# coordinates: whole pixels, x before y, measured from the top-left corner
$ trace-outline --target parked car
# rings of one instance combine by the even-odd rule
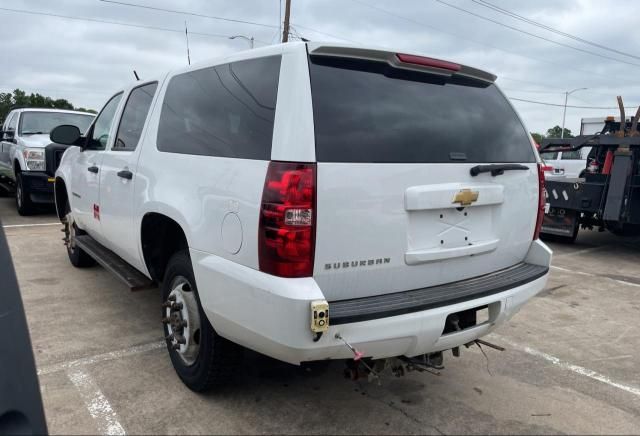
[[[139,82],[111,96],[84,137],[76,127],[60,126],[51,133],[52,141],[77,145],[66,152],[56,173],[55,192],[58,215],[65,227],[69,260],[79,268],[99,261],[135,290],[158,283],[163,296],[162,313],[168,351],[176,372],[188,387],[199,392],[229,380],[243,346],[292,364],[325,359],[416,357],[441,359],[441,352],[475,341],[506,321],[546,285],[552,252],[538,239],[544,204],[542,169],[533,143],[516,112],[494,83],[495,76],[471,67],[425,57],[351,46],[315,43],[290,43],[253,50],[175,71],[154,81]]]
[[[555,152],[545,152],[541,153],[541,156],[549,166],[553,167],[552,171],[545,173],[548,179],[561,178],[561,177],[574,178],[583,177],[586,167],[587,157],[592,147],[585,147],[585,148],[573,151]]]
[[[6,188],[15,189],[17,210],[22,215],[28,215],[34,212],[35,206],[39,204],[54,204],[53,190],[54,174],[67,145],[52,144],[49,138],[50,131],[59,124],[73,124],[83,131],[89,126],[94,118],[93,114],[83,112],[53,109],[30,108],[12,110],[7,116],[0,132],[0,183]]]

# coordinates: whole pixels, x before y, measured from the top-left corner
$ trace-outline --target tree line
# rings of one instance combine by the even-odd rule
[[[539,133],[531,132],[531,134],[536,143],[541,144],[543,138],[559,138],[563,136],[561,136],[562,128],[557,125],[547,130],[546,135]],[[570,129],[564,128],[564,138],[569,138],[574,137]]]
[[[96,113],[94,109],[87,109],[80,107],[76,107],[66,99],[56,99],[36,93],[27,94],[26,92],[20,89],[16,89],[12,92],[0,92],[0,125],[2,125],[6,117],[11,110],[18,107],[22,108],[27,107],[33,107],[58,109],[75,110]]]

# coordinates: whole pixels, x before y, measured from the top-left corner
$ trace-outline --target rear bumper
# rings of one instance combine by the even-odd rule
[[[54,203],[54,183],[48,180],[53,179],[46,172],[23,171],[21,173],[24,189],[29,193],[31,201],[35,203],[52,204]]]
[[[207,253],[190,250],[202,305],[213,326],[220,335],[241,345],[277,359],[296,364],[306,361],[349,358],[353,356],[343,343],[335,338],[338,333],[368,357],[381,358],[404,355],[412,356],[449,349],[469,342],[485,335],[514,315],[527,301],[543,289],[546,283],[552,252],[540,241],[534,241],[525,262],[543,267],[544,271],[532,280],[489,295],[475,294],[466,300],[415,312],[335,325],[330,322],[329,330],[315,343],[310,328],[310,301],[325,299],[314,278],[284,279],[268,275]],[[483,306],[489,306],[489,321],[458,332],[443,335],[446,317],[450,314]]]

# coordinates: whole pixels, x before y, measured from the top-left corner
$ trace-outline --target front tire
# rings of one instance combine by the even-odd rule
[[[65,243],[69,259],[72,265],[78,268],[84,268],[92,266],[95,264],[95,260],[83,250],[75,244],[75,237],[81,232],[77,227],[73,219],[69,203],[67,200],[65,207],[65,216],[63,221],[65,236]]]
[[[18,212],[21,216],[28,216],[32,215],[35,211],[35,207],[31,200],[29,190],[25,187],[22,174],[19,171],[16,175],[16,205]]]
[[[186,386],[195,392],[204,392],[228,383],[237,369],[241,356],[242,348],[218,335],[209,322],[201,306],[190,257],[187,250],[176,252],[169,260],[162,285],[162,297],[164,302],[162,312],[167,347],[175,371]]]

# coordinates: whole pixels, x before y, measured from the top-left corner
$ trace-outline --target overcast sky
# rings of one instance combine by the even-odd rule
[[[564,91],[583,88],[569,97],[569,105],[614,107],[617,94],[624,96],[629,115],[640,103],[640,41],[637,1],[540,0],[530,1],[484,0],[490,4],[566,33],[597,44],[602,48],[556,34],[497,12],[472,0],[408,0],[400,1],[364,0],[292,0],[291,20],[294,33],[310,40],[356,42],[447,59],[490,71],[498,76],[498,83],[509,97],[559,104],[564,104]],[[280,0],[124,0],[120,2],[189,12],[263,24],[255,25],[134,7],[97,0],[3,0],[0,4],[0,38],[1,42],[0,92],[16,88],[70,100],[73,104],[98,110],[110,95],[133,79],[133,69],[146,79],[187,63],[184,27],[186,19],[189,31],[192,63],[248,48],[248,41],[226,38],[238,34],[255,37],[257,46],[277,43],[279,39]],[[562,108],[514,101],[530,131],[541,132],[562,122]],[[618,114],[615,109],[586,109],[568,108],[566,126],[575,132],[579,129],[580,118]],[[491,22],[450,6],[444,3],[550,40],[546,41]],[[86,18],[105,22],[71,19],[66,17]]]

